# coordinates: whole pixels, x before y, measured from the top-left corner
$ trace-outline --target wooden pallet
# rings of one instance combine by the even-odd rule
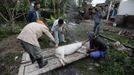
[[[45,49],[43,52],[44,57],[45,57],[47,58],[44,58],[48,60],[48,64],[42,68],[40,70],[37,63],[33,64],[31,62],[29,58],[29,55],[27,53],[23,53],[22,62],[20,66],[18,75],[37,75],[50,71],[60,67],[63,67],[61,63],[58,58],[54,56],[55,49],[51,48],[53,49]],[[68,64],[81,59],[86,57],[87,56],[81,53],[76,52],[72,54],[64,57],[67,59],[67,63],[65,64]]]

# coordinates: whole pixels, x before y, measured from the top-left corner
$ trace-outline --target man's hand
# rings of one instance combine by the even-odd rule
[[[50,32],[53,36],[54,32],[53,31]]]
[[[52,41],[51,44],[52,47],[58,47],[57,43],[54,41]]]
[[[86,48],[87,51],[89,51],[89,48]]]
[[[87,51],[94,51],[95,49],[86,48]]]
[[[87,40],[82,42],[82,45],[86,44],[89,40],[88,38]]]
[[[87,42],[83,41],[85,42],[82,42],[82,46]]]

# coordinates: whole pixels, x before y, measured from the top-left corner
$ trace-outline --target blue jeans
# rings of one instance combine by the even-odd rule
[[[91,58],[95,59],[100,58],[104,58],[106,55],[106,51],[102,51],[99,50],[91,52],[89,54]]]
[[[57,45],[59,45],[59,42],[64,42],[65,41],[64,34],[58,31],[54,31],[54,37]]]
[[[100,23],[95,23],[93,30],[94,33],[98,35],[99,35],[100,25]]]

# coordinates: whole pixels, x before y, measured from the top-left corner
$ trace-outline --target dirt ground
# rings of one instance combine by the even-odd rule
[[[14,36],[9,36],[8,38],[4,38],[1,42],[0,40],[0,58],[1,56],[0,60],[0,64],[1,62],[0,66],[1,70],[0,68],[1,75],[17,75],[19,66],[20,66],[21,56],[23,50],[22,49],[20,46],[20,45],[16,38],[17,35],[12,35]]]
[[[8,38],[4,38],[1,42],[0,40],[0,55],[4,55],[9,52],[17,52],[22,51],[22,49],[19,43],[19,42],[16,37],[18,36],[16,35],[12,35],[14,36],[9,36]]]

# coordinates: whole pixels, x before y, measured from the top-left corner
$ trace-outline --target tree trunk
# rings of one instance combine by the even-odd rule
[[[52,0],[53,8],[54,13],[54,17],[56,17],[56,11],[55,4],[55,0]]]

